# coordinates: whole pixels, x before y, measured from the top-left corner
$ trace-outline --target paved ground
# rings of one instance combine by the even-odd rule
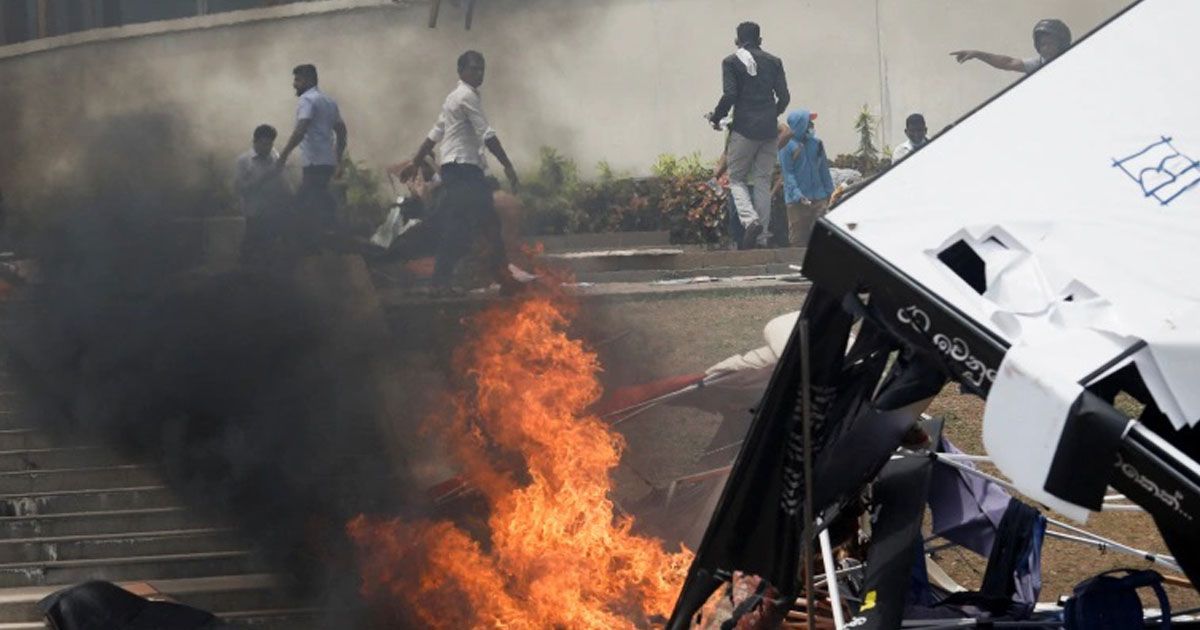
[[[761,295],[734,297],[679,297],[674,299],[601,305],[584,313],[597,339],[610,340],[601,346],[608,384],[623,384],[642,379],[699,371],[719,360],[762,344],[761,327],[774,316],[799,308],[799,295]],[[628,498],[646,490],[649,483],[660,483],[688,471],[716,428],[717,419],[678,408],[664,407],[627,422],[621,428],[629,443],[624,465],[616,476],[618,497]],[[1076,583],[1108,568],[1149,566],[1128,556],[1096,551],[1072,543],[1050,540],[1044,549],[1042,601],[1049,601],[1070,591]],[[933,405],[931,412],[948,418],[947,433],[963,449],[982,454],[981,436],[982,402],[948,387]],[[1147,550],[1167,551],[1148,515],[1141,513],[1107,513],[1094,517],[1086,526],[1089,530]],[[951,575],[965,584],[977,586],[986,562],[967,553],[947,552],[939,556]],[[1192,589],[1170,588],[1174,608],[1183,609],[1200,605],[1200,597]]]

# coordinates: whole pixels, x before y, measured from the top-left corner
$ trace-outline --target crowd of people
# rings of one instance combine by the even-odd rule
[[[329,188],[341,167],[348,142],[348,130],[335,100],[320,90],[317,68],[307,63],[293,69],[294,85],[298,100],[294,130],[281,152],[273,149],[279,132],[267,123],[254,129],[251,149],[237,158],[234,185],[246,223],[242,252],[244,262],[258,261],[269,255],[274,244],[302,254],[312,254],[343,241],[344,231],[337,218],[337,203]],[[447,97],[435,124],[409,163],[397,173],[402,179],[423,192],[428,214],[438,214],[433,288],[436,293],[451,293],[454,268],[481,236],[484,261],[502,293],[511,293],[522,287],[509,270],[508,256],[494,199],[497,186],[486,174],[485,151],[490,151],[500,163],[514,193],[520,185],[516,171],[483,111],[480,93],[486,67],[482,53],[467,50],[457,61],[459,83]],[[290,156],[299,149],[302,177],[294,193],[285,168]],[[436,167],[429,162],[438,143],[442,144]],[[437,187],[437,194],[424,194]]]
[[[736,218],[733,231],[740,234],[737,243],[740,249],[767,247],[772,241],[771,209],[773,195],[782,184],[787,220],[787,243],[795,248],[806,244],[818,218],[827,211],[836,194],[828,157],[815,129],[816,113],[800,107],[788,112],[791,99],[782,60],[762,49],[761,27],[753,22],[743,22],[736,27],[735,52],[722,60],[723,94],[708,119],[715,130],[728,132],[725,152],[716,177],[727,176],[732,208]],[[950,53],[961,63],[975,58],[997,68],[1030,74],[1060,55],[1071,45],[1071,32],[1064,22],[1056,19],[1043,19],[1036,24],[1032,35],[1037,56],[1024,59],[975,50],[961,50]],[[905,139],[889,156],[893,165],[929,143],[927,124],[922,113],[913,113],[906,118]],[[778,118],[787,112],[786,124],[778,125]],[[778,165],[779,181],[773,181],[773,173]],[[732,108],[732,121],[726,118]]]
[[[788,112],[791,98],[782,60],[763,50],[759,24],[745,21],[736,27],[735,52],[722,61],[723,93],[708,119],[714,129],[729,132],[716,178],[727,177],[735,242],[742,249],[765,247],[772,242],[771,200],[781,190],[786,212],[786,242],[795,248],[806,244],[815,224],[845,187],[836,188],[825,146],[816,133],[818,114],[800,106]],[[516,170],[483,111],[480,91],[487,67],[482,53],[467,51],[457,59],[458,84],[445,99],[437,120],[411,159],[393,172],[409,186],[426,217],[436,217],[427,230],[434,259],[433,292],[452,293],[455,267],[476,246],[489,274],[505,294],[521,289],[509,263],[514,219],[503,220],[496,209],[509,210],[518,205],[487,172],[487,151],[499,162],[514,194],[520,185]],[[294,86],[298,98],[295,126],[282,150],[275,152],[276,128],[263,123],[252,132],[252,148],[237,159],[235,187],[247,223],[242,257],[249,262],[264,256],[280,241],[303,254],[313,253],[342,236],[330,183],[340,170],[348,142],[348,130],[335,100],[320,90],[316,66],[306,64],[293,68]],[[1032,32],[1037,56],[1024,59],[974,50],[961,50],[950,53],[961,63],[975,58],[1000,69],[1032,73],[1069,48],[1072,34],[1060,20],[1039,21]],[[924,115],[915,112],[905,119],[905,140],[890,155],[891,164],[907,158],[930,142]],[[291,155],[299,149],[302,177],[293,193],[285,167]],[[438,160],[432,159],[439,144]]]

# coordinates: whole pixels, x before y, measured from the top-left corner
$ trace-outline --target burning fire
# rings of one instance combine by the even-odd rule
[[[346,528],[359,549],[363,594],[374,603],[399,602],[417,625],[430,628],[603,629],[647,627],[654,618],[668,616],[691,559],[691,552],[666,553],[658,541],[631,534],[632,518],[614,515],[609,472],[618,464],[624,445],[622,438],[586,409],[600,396],[598,356],[565,332],[573,310],[560,300],[541,295],[494,306],[474,319],[472,336],[455,357],[461,372],[471,378],[454,401],[452,419],[435,418],[467,481],[481,492],[490,510],[486,534],[477,539],[453,523],[382,521],[359,515]]]

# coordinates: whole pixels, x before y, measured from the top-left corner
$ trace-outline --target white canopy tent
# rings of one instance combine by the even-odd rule
[[[984,442],[999,466],[1027,493],[1081,520],[1088,512],[1046,492],[1042,487],[1069,411],[1089,376],[1133,360],[1155,402],[1178,430],[1200,422],[1200,267],[1200,116],[1196,115],[1200,84],[1194,80],[1200,4],[1191,0],[1146,0],[1135,5],[1043,69],[1001,95],[833,211],[827,219],[833,226],[1011,347],[998,368],[976,359],[970,340],[928,329],[930,321],[919,308],[896,314],[901,322],[933,336],[940,349],[961,362],[962,377],[990,389]],[[983,263],[982,284],[951,267],[965,245]]]

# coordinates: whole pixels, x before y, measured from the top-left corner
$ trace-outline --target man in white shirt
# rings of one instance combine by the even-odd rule
[[[485,261],[504,293],[510,293],[520,287],[508,269],[508,262],[501,234],[501,225],[494,205],[491,187],[484,173],[483,148],[487,148],[502,165],[507,178],[515,193],[519,185],[517,174],[498,138],[483,113],[479,89],[484,80],[485,60],[481,53],[472,50],[462,54],[457,61],[459,84],[446,98],[437,121],[412,160],[413,165],[421,164],[441,142],[440,176],[442,180],[438,211],[443,226],[436,258],[433,284],[436,292],[445,293],[450,291],[453,272],[459,260],[466,254],[477,234],[482,233],[486,241]]]
[[[905,133],[907,140],[895,148],[892,155],[892,163],[896,163],[914,151],[925,145],[929,140],[927,136],[927,128],[925,120],[922,114],[918,113],[914,113],[907,117],[906,122]]]
[[[280,155],[277,166],[282,169],[291,154],[298,146],[301,150],[302,180],[296,198],[297,225],[302,246],[311,251],[317,249],[321,231],[335,228],[336,201],[329,191],[329,184],[337,171],[347,145],[348,132],[335,101],[319,90],[317,68],[310,63],[294,67],[294,88],[299,99],[297,109],[295,129]]]
[[[272,149],[278,134],[273,126],[263,124],[253,130],[252,149],[239,156],[236,164],[235,187],[246,226],[242,249],[243,261],[262,255],[264,246],[279,235],[280,220],[291,200],[291,192],[282,170],[277,167],[279,155]]]

